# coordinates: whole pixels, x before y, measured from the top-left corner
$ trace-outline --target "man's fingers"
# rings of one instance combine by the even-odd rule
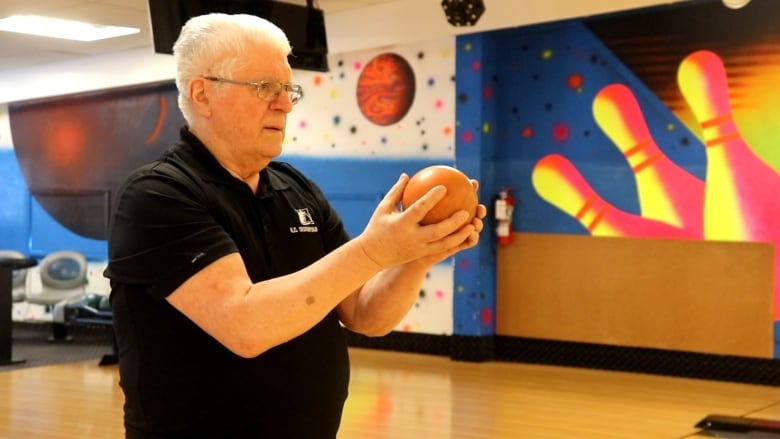
[[[418,223],[423,220],[426,214],[441,200],[445,197],[447,190],[445,186],[441,185],[437,185],[431,189],[405,209],[411,217]]]
[[[385,211],[394,211],[401,201],[403,192],[409,180],[407,173],[402,173],[397,181],[383,198],[380,203]]]

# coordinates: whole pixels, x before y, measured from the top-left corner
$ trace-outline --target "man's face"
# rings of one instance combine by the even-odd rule
[[[256,161],[264,166],[267,161],[281,154],[286,126],[286,116],[292,110],[293,105],[287,93],[282,89],[279,94],[265,93],[250,85],[212,82],[209,86],[215,87],[214,102],[212,102],[213,116],[210,122],[231,156],[240,160],[247,166]],[[252,59],[247,65],[232,72],[231,79],[235,81],[258,83],[265,81],[271,89],[292,81],[292,72],[287,60],[286,55],[268,46],[258,45],[248,48],[247,53],[252,54]]]

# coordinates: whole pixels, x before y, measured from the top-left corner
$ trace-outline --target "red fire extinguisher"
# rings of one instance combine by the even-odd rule
[[[512,218],[515,204],[515,200],[511,195],[508,188],[504,188],[499,193],[499,195],[495,202],[495,214],[494,216],[497,222],[496,228],[497,242],[500,245],[509,245],[512,241]]]

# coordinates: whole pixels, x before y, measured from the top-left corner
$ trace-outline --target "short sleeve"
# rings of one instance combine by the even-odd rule
[[[234,241],[214,219],[209,210],[207,195],[191,181],[156,166],[142,169],[129,178],[119,193],[112,218],[108,250],[109,262],[105,274],[112,281],[145,286],[152,295],[159,299],[165,298],[187,279],[209,264],[223,256],[238,251]]]

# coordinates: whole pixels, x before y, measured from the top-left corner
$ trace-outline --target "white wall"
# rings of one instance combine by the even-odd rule
[[[432,39],[448,36],[512,27],[669,3],[685,0],[485,0],[486,10],[476,26],[455,28],[446,22],[439,0],[398,0],[393,2],[325,15],[330,53],[338,53]],[[0,103],[4,103],[168,80],[172,79],[173,72],[172,57],[168,55],[154,54],[151,47],[70,61],[0,72]]]

